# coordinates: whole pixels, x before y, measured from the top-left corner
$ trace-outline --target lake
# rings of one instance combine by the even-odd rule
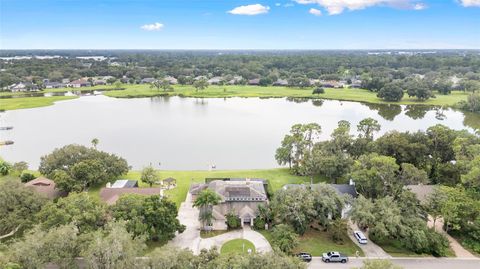
[[[359,121],[367,117],[371,117],[379,121],[382,126],[382,133],[392,130],[407,131],[424,130],[436,124],[443,124],[454,129],[467,129],[473,132],[480,124],[480,115],[447,109],[419,106],[377,105],[331,100],[291,100],[283,98],[262,99],[254,98],[204,99],[173,97],[165,97],[126,99],[117,99],[100,95],[80,97],[74,100],[62,101],[48,107],[10,111],[0,114],[0,126],[13,126],[14,130],[0,131],[0,140],[13,140],[15,145],[0,147],[0,157],[12,162],[27,161],[32,169],[37,169],[41,156],[50,153],[53,149],[67,144],[76,143],[89,146],[93,138],[99,138],[99,149],[125,157],[134,170],[150,164],[159,169],[184,170],[206,170],[212,164],[218,169],[254,169],[279,167],[274,158],[275,151],[284,136],[293,124],[315,122],[320,124],[323,131],[321,139],[327,139],[339,120],[346,120],[352,123],[353,135]]]

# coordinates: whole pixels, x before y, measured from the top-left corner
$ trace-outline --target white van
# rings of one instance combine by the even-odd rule
[[[360,244],[367,244],[367,239],[365,235],[360,231],[354,231],[354,236]]]

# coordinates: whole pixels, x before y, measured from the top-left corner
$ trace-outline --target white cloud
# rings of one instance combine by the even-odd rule
[[[270,7],[261,5],[262,4],[250,4],[252,5],[239,6],[227,12],[234,15],[256,15],[268,13]]]
[[[460,0],[460,3],[465,7],[480,7],[480,0]]]
[[[401,8],[416,9],[424,9],[426,6],[422,3],[416,0],[294,0],[300,4],[317,4],[322,7],[326,9],[329,15],[334,15],[341,14],[345,9],[352,10],[357,10],[364,9],[369,7],[381,5],[388,6],[392,6]],[[480,1],[480,0],[466,0],[469,1]]]
[[[157,31],[161,30],[164,26],[162,23],[156,22],[152,24],[146,24],[141,26],[141,29],[148,31]]]
[[[275,3],[275,6],[279,7],[280,5],[281,7],[281,3]]]
[[[321,10],[316,9],[314,8],[310,8],[309,13],[316,16],[321,16],[322,14]]]
[[[416,10],[423,10],[427,8],[427,5],[423,3],[417,3],[413,5],[413,9]]]
[[[292,7],[295,5],[292,3],[288,3],[284,4],[284,7],[289,8],[287,7]]]

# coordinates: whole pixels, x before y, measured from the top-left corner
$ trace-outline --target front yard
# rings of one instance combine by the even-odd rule
[[[364,255],[361,249],[351,241],[349,237],[345,233],[344,244],[339,244],[335,243],[331,238],[329,232],[320,231],[309,229],[304,235],[299,237],[300,244],[294,249],[293,253],[303,252],[307,252],[314,256],[322,256],[323,253],[330,251],[338,251],[345,254],[349,256],[355,256],[356,251],[358,251],[360,256],[364,256]],[[273,246],[271,239],[271,234],[269,230],[258,231],[267,238],[272,246]]]

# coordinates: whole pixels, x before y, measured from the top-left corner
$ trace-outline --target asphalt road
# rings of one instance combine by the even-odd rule
[[[401,266],[405,269],[480,269],[480,259],[473,259],[451,258],[391,258],[393,263]],[[311,269],[348,269],[356,267],[361,267],[365,258],[350,258],[349,262],[345,264],[337,263],[324,263],[320,257],[314,257],[308,268]]]

